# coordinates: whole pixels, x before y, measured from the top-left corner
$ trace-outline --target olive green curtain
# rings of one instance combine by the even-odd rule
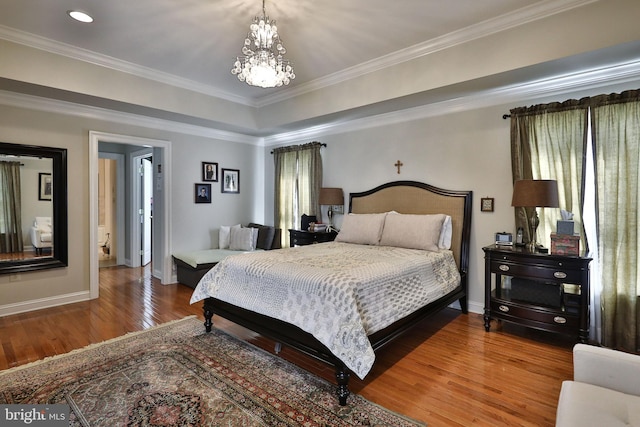
[[[8,253],[23,252],[24,247],[23,238],[21,216],[21,194],[20,163],[12,161],[0,161],[0,253]]]
[[[307,144],[277,148],[273,150],[275,166],[275,209],[274,216],[276,226],[282,229],[282,245],[285,247],[289,245],[289,235],[286,231],[291,228],[299,228],[301,214],[315,215],[320,213],[319,196],[323,173],[322,160],[320,151],[322,144],[317,141]]]
[[[575,213],[578,224],[582,222],[584,205],[586,162],[588,156],[593,159],[593,171],[595,190],[595,241],[588,242],[593,250],[591,288],[592,328],[601,328],[601,343],[609,347],[630,351],[640,351],[639,298],[638,281],[640,277],[639,261],[638,200],[640,192],[640,91],[634,90],[616,94],[604,95],[559,103],[517,108],[511,111],[511,142],[513,179],[554,179],[558,181],[561,207]],[[555,225],[556,214],[546,212],[541,217],[539,237],[546,237]],[[527,230],[527,212],[516,208],[516,224]],[[586,150],[590,116],[593,153]]]
[[[512,177],[514,182],[521,179],[552,179],[558,182],[559,203],[560,209],[551,209],[537,208],[541,220],[535,240],[550,248],[550,234],[556,229],[556,220],[561,219],[560,208],[573,213],[577,233],[582,229],[582,212],[583,176],[588,124],[588,99],[583,99],[556,103],[511,109],[511,131]],[[534,208],[515,208],[516,226],[523,228],[525,241],[530,241],[532,237],[528,224]],[[584,233],[580,232],[582,248],[586,247]]]
[[[604,95],[592,98],[592,129],[595,161],[597,222],[598,245],[601,269],[602,290],[601,299],[603,344],[608,347],[637,352],[639,347],[638,306],[639,255],[638,245],[640,241],[638,227],[640,152],[640,91],[629,91],[621,94]]]

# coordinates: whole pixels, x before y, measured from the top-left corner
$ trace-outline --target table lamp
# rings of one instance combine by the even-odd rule
[[[537,207],[559,207],[558,189],[556,180],[519,180],[514,183],[512,202],[512,206],[517,207],[534,208],[533,215],[530,219],[531,239],[527,247],[531,252],[535,252],[537,247],[536,240],[536,234],[539,223],[539,219],[537,211]]]
[[[319,205],[329,205],[328,214],[329,224],[328,222],[327,232],[333,230],[332,222],[333,214],[333,205],[344,205],[344,197],[342,188],[321,188],[319,198]]]

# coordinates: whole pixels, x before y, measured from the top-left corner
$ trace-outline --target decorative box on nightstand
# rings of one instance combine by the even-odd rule
[[[551,254],[563,255],[580,256],[580,235],[570,235],[551,233]]]
[[[524,248],[493,245],[483,248],[485,255],[485,297],[484,320],[485,331],[489,331],[491,320],[506,321],[537,329],[576,336],[581,342],[587,343],[589,334],[589,268],[590,258],[531,252]]]

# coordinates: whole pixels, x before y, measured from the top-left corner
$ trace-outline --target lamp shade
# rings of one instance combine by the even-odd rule
[[[512,206],[517,207],[559,207],[558,187],[556,180],[519,180],[514,183],[512,202]]]
[[[342,188],[321,188],[319,198],[319,205],[344,205],[344,197]]]

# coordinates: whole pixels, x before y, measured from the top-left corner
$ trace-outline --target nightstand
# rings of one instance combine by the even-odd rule
[[[289,229],[290,237],[290,246],[300,246],[318,243],[329,242],[334,240],[337,235],[337,231],[325,232],[313,232],[301,230]]]
[[[502,320],[542,330],[576,336],[580,342],[587,343],[589,335],[589,265],[591,258],[535,253],[519,247],[493,245],[483,248],[485,255],[485,296],[484,321],[485,331],[490,331],[490,320]]]

